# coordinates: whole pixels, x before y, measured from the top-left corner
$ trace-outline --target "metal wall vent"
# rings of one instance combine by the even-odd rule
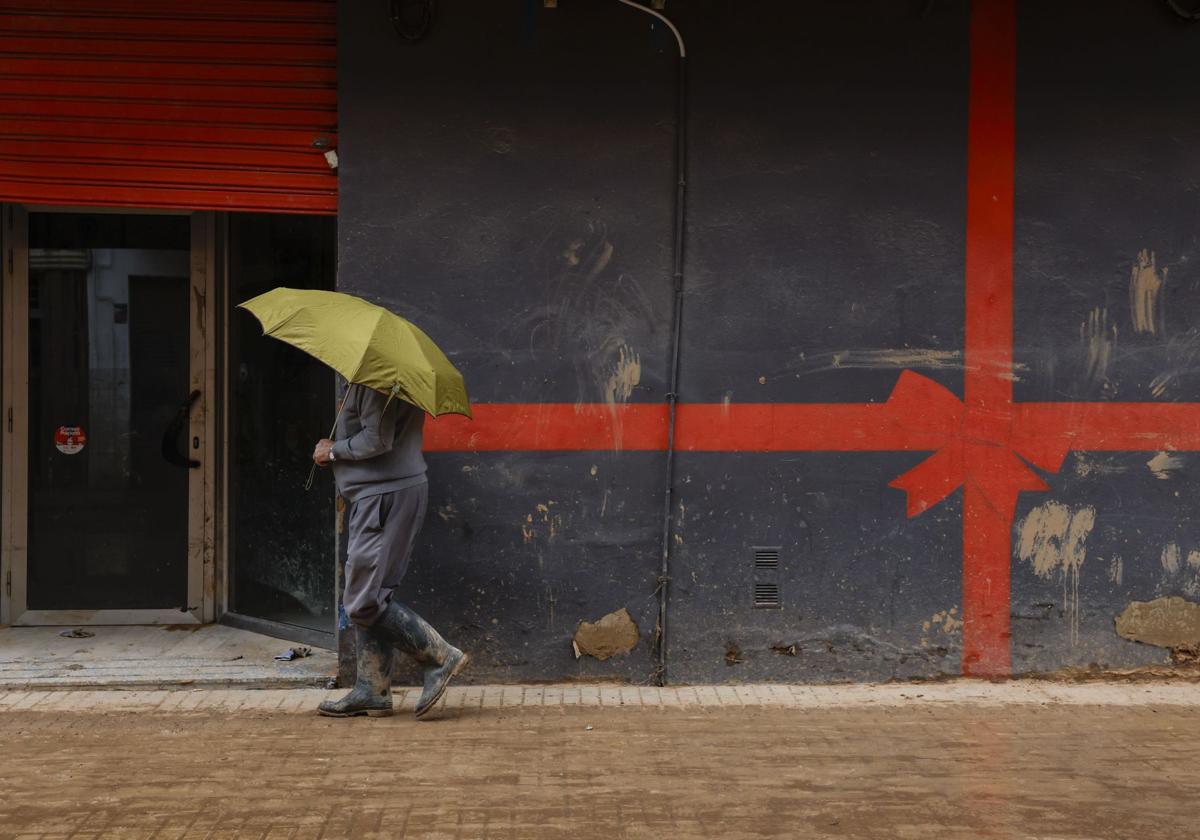
[[[756,582],[754,585],[754,608],[776,609],[781,607],[780,589],[778,583],[764,582]]]
[[[774,570],[778,568],[780,556],[781,547],[756,547],[752,549],[755,569],[764,570]]]
[[[779,581],[781,546],[751,546],[753,562],[753,608],[770,609],[778,609],[782,607]]]

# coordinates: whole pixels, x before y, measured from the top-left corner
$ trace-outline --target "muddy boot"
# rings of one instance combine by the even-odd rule
[[[467,666],[469,659],[467,654],[451,645],[428,623],[405,605],[393,600],[375,625],[392,640],[399,648],[413,657],[423,668],[424,684],[422,693],[415,710],[415,717],[421,718],[431,711],[443,695],[451,679]]]
[[[391,690],[391,670],[393,651],[391,641],[374,627],[367,628],[354,624],[357,660],[357,674],[354,686],[345,696],[335,701],[322,701],[317,710],[322,715],[336,717],[346,717],[362,715],[375,716],[389,716],[393,714]]]

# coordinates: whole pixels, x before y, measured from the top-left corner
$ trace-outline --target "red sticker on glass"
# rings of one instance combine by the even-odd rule
[[[76,454],[83,449],[87,441],[86,434],[83,428],[78,426],[59,426],[55,433],[55,446],[60,452],[70,455]]]

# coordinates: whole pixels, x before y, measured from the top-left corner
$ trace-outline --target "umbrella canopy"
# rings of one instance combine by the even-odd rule
[[[320,290],[301,290],[280,287],[238,305],[258,318],[266,334],[297,347],[333,368],[350,382],[363,385],[415,405],[433,416],[450,413],[472,416],[463,377],[431,339],[414,324],[377,305],[347,294]]]

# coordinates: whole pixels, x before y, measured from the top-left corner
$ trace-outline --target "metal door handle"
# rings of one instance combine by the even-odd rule
[[[201,461],[189,458],[184,452],[180,451],[178,441],[180,433],[185,428],[192,407],[201,395],[201,390],[194,390],[180,406],[175,416],[167,428],[162,439],[161,450],[163,458],[173,465],[185,468],[195,469],[201,467]]]

